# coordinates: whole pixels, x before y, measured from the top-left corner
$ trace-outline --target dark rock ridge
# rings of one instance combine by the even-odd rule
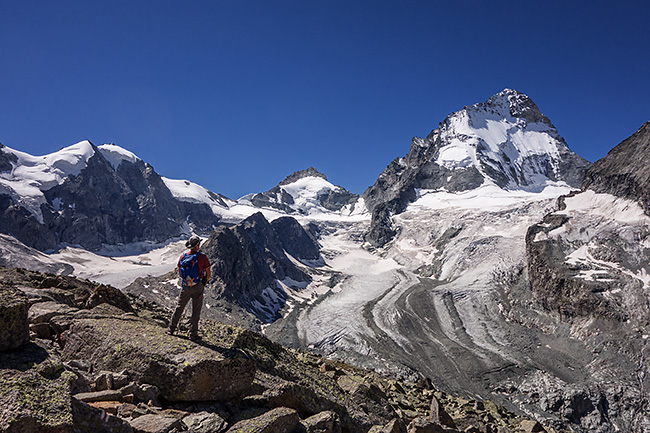
[[[327,181],[327,177],[314,168],[310,166],[308,169],[295,172],[287,177],[276,186],[266,192],[254,194],[250,200],[253,205],[260,208],[273,208],[290,214],[294,213],[305,213],[309,210],[299,207],[294,198],[284,187],[305,178],[319,178]],[[340,211],[343,207],[354,203],[358,200],[359,196],[348,191],[343,187],[331,185],[332,187],[325,187],[319,190],[313,198],[313,201],[329,211]]]
[[[390,224],[390,215],[402,212],[408,204],[417,199],[417,189],[444,190],[457,192],[474,189],[488,181],[504,189],[518,189],[537,190],[544,186],[544,181],[565,181],[568,185],[578,188],[590,163],[571,151],[548,118],[542,114],[529,97],[517,91],[507,89],[484,102],[471,106],[450,115],[424,139],[413,138],[409,152],[404,158],[395,158],[379,176],[376,182],[363,193],[366,206],[372,213],[372,223],[367,239],[372,245],[381,246],[391,240],[395,233]],[[507,124],[507,129],[500,143],[487,142],[482,131],[494,128],[496,123]],[[526,147],[525,139],[514,139],[517,134],[535,134],[536,139],[541,137],[547,144],[544,151]],[[444,152],[454,148],[459,152],[465,152],[465,158],[451,157],[447,161]]]
[[[586,172],[583,189],[588,189],[600,193],[607,193],[637,201],[642,207],[646,214],[650,215],[650,162],[650,121],[644,124],[638,131],[615,147],[609,152],[607,156],[598,161]]]
[[[650,351],[648,340],[650,325],[650,307],[647,276],[650,270],[650,251],[647,247],[650,236],[650,219],[648,213],[649,173],[646,154],[650,143],[650,121],[632,136],[617,146],[587,171],[582,192],[560,198],[560,210],[547,215],[541,222],[530,227],[526,236],[527,267],[531,288],[537,303],[545,310],[556,314],[574,329],[575,336],[593,350],[596,360],[587,366],[586,372],[599,379],[598,390],[583,391],[579,398],[586,406],[598,408],[604,419],[592,421],[592,429],[601,428],[609,416],[618,418],[616,423],[621,430],[638,432],[645,431],[650,427],[649,411],[650,401],[646,390],[650,387],[650,373],[647,362]],[[634,202],[625,203],[623,207],[634,214],[618,218],[616,210],[622,207],[616,203],[622,199],[635,200],[640,206],[636,211]],[[596,192],[610,194],[597,196]]]
[[[97,147],[91,144],[94,154],[88,159],[87,164],[78,175],[70,175],[60,184],[43,191],[47,202],[39,206],[43,216],[42,222],[9,195],[0,193],[0,227],[3,232],[13,236],[25,244],[43,251],[65,244],[79,245],[90,250],[100,249],[104,245],[115,245],[141,241],[161,242],[183,234],[187,223],[197,232],[209,232],[219,223],[219,219],[206,204],[184,202],[176,199],[165,185],[160,175],[149,165],[138,159],[134,162],[125,160],[115,168],[102,154]],[[13,155],[4,153],[0,147],[0,166],[4,171],[9,170],[16,161]]]
[[[210,308],[204,308],[203,316],[236,323],[248,323],[254,327],[275,320],[287,301],[287,294],[279,282],[283,281],[286,285],[299,289],[306,286],[312,279],[304,266],[297,265],[288,258],[287,253],[299,261],[311,262],[320,259],[319,244],[293,217],[282,217],[269,223],[261,213],[257,213],[234,226],[217,228],[203,244],[201,249],[208,257],[211,263],[212,278],[207,286],[205,298]],[[174,272],[158,278],[140,278],[124,290],[158,302],[168,297],[167,307],[175,301],[179,290]]]
[[[127,298],[117,290],[105,286],[101,289],[89,281],[0,267],[0,287],[19,287],[29,299],[32,332],[31,340],[12,350],[2,352],[0,358],[0,430],[9,433],[101,433],[166,432],[221,433],[228,432],[313,433],[406,432],[428,431],[443,432],[530,432],[547,431],[539,423],[511,413],[489,402],[456,398],[439,391],[427,380],[405,382],[276,344],[257,333],[207,320],[201,322],[202,341],[196,342],[165,334],[165,321],[159,319],[161,309],[136,297]],[[67,311],[37,322],[31,310],[45,302],[61,305]],[[34,326],[44,323],[49,327],[49,334]]]

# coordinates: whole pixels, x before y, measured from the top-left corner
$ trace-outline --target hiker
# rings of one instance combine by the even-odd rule
[[[200,338],[198,334],[198,324],[202,307],[204,287],[210,279],[211,275],[210,270],[210,264],[207,256],[199,251],[201,241],[198,236],[194,235],[186,242],[185,246],[190,249],[189,252],[183,253],[179,259],[178,266],[178,271],[181,278],[182,288],[181,292],[178,298],[176,307],[171,319],[167,333],[173,335],[177,325],[189,300],[192,299],[192,313],[190,321],[190,331],[189,338],[196,341]]]

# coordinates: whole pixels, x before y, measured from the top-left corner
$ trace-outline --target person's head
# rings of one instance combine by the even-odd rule
[[[191,250],[198,250],[200,246],[201,240],[197,235],[192,235],[189,240],[185,243],[185,246]]]

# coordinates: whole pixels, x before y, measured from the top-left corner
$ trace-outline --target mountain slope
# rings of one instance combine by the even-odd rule
[[[30,246],[43,250],[53,249],[62,244],[76,244],[95,251],[103,246],[147,241],[161,242],[188,232],[192,229],[199,231],[211,230],[221,220],[207,204],[176,199],[160,176],[148,165],[131,153],[114,145],[95,146],[87,140],[48,155],[36,157],[4,147],[0,149],[0,214],[2,230]]]
[[[591,348],[598,356],[587,368],[591,375],[599,378],[598,392],[612,411],[621,417],[612,423],[621,430],[640,432],[650,430],[650,394],[650,370],[646,361],[650,355],[650,217],[648,210],[650,175],[647,154],[650,143],[650,121],[633,135],[611,150],[606,157],[598,161],[587,171],[582,192],[561,198],[561,208],[530,228],[527,235],[528,270],[532,289],[539,303],[547,310],[560,315],[575,331],[577,337]]]
[[[648,215],[650,215],[650,170],[647,169],[650,165],[650,121],[644,124],[638,131],[611,150],[606,157],[598,161],[586,173],[583,189],[589,189],[599,193],[607,193],[637,201]]]

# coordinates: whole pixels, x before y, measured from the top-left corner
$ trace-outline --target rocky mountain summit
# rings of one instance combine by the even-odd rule
[[[254,206],[261,208],[273,208],[289,214],[307,214],[324,211],[339,212],[347,207],[349,212],[353,210],[359,196],[348,191],[342,187],[331,184],[325,175],[319,172],[312,166],[307,169],[295,172],[290,175],[273,188],[268,191],[251,195],[249,199]]]
[[[437,390],[426,380],[408,383],[300,351],[287,349],[253,332],[204,320],[201,325],[202,340],[198,342],[165,334],[166,311],[135,297],[129,297],[110,287],[72,278],[12,269],[0,268],[0,416],[0,430],[9,433],[178,433],[265,432],[269,433],[444,432],[547,432],[539,423],[510,413],[488,401],[476,401],[453,397]]]
[[[200,232],[212,230],[219,222],[219,218],[205,203],[194,203],[176,199],[161,177],[153,168],[131,153],[114,145],[95,146],[87,140],[49,155],[36,157],[0,146],[0,226],[3,232],[13,236],[25,244],[40,250],[53,249],[62,244],[80,245],[87,249],[96,250],[105,245],[115,245],[136,242],[162,242],[193,230]]]
[[[419,190],[442,190],[457,192],[475,189],[483,185],[494,185],[506,190],[540,191],[549,185],[560,182],[576,188],[580,187],[584,174],[590,163],[571,151],[549,119],[543,115],[529,97],[515,90],[507,89],[489,98],[486,102],[468,106],[450,115],[425,138],[413,138],[409,153],[404,157],[395,159],[379,176],[376,182],[364,192],[363,197],[373,219],[368,239],[373,245],[382,246],[396,235],[390,225],[390,215],[404,211],[407,204],[416,200]]]

